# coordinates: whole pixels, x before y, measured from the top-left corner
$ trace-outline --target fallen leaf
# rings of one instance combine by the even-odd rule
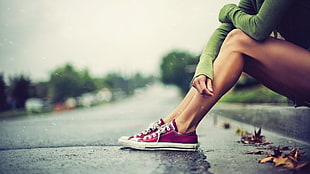
[[[257,129],[259,130],[254,130],[254,134],[250,133],[241,134],[241,140],[240,142],[244,144],[263,145],[267,145],[272,143],[269,143],[271,142],[265,141],[265,136],[261,135],[261,128]],[[241,132],[241,128],[240,130],[237,130],[237,132]]]
[[[248,154],[252,154],[259,155],[264,153],[264,151],[249,151],[245,153]]]
[[[276,167],[282,165],[289,166],[293,165],[291,161],[288,157],[278,156],[280,157],[277,157],[273,159],[274,165]]]
[[[274,157],[278,157],[281,156],[282,152],[281,153],[280,147],[278,147],[273,150],[274,154],[273,155]]]
[[[268,145],[273,143],[266,141],[265,141],[259,144],[260,145]]]
[[[275,157],[269,156],[271,157],[267,157],[262,159],[257,159],[259,163],[261,163],[272,162],[274,158]]]
[[[304,167],[309,165],[310,163],[308,162],[302,162],[304,163],[300,163],[294,166],[294,169],[297,170],[298,170]]]
[[[237,128],[236,133],[237,134],[242,136],[249,133],[247,130],[239,128]]]
[[[288,169],[293,170],[298,170],[310,164],[308,163],[310,162],[299,162],[300,157],[304,155],[304,153],[300,153],[298,149],[297,148],[293,148],[290,152],[286,154],[282,154],[281,150],[281,147],[278,147],[273,149],[273,154],[268,154],[267,152],[267,157],[262,159],[257,159],[259,163],[273,162],[273,164],[275,167],[282,166]]]
[[[296,161],[297,161],[298,156],[299,158],[298,149],[297,148],[293,148],[289,153],[287,156],[289,156]]]
[[[261,137],[261,129],[260,127],[256,133],[256,130],[254,130],[254,137],[258,139],[261,139],[262,135]]]
[[[289,152],[290,153],[285,155],[287,156],[293,160],[296,161],[298,161],[300,158],[301,157],[305,154],[304,153],[300,153],[298,149],[296,148],[294,148]]]

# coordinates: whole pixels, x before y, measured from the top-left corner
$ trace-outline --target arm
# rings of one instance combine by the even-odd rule
[[[196,71],[194,77],[195,78],[200,75],[204,75],[211,79],[213,79],[213,67],[212,65],[219,52],[221,46],[228,33],[235,28],[232,23],[229,20],[228,22],[222,23],[214,32],[211,36],[207,43],[207,44],[203,51],[201,57],[200,55],[200,60],[197,66]],[[254,14],[255,10],[253,6],[253,2],[250,0],[241,0],[239,4],[240,9],[241,9],[245,12],[250,14]]]
[[[213,79],[213,62],[217,56],[219,52],[221,46],[223,42],[227,35],[234,27],[231,23],[222,23],[219,28],[217,28],[211,36],[207,43],[207,44],[202,53],[200,57],[200,60],[197,66],[196,71],[194,77],[196,77],[200,75],[204,75],[211,79]]]
[[[220,48],[228,33],[236,27],[230,22],[226,22],[228,23],[222,23],[219,28],[216,29],[210,38],[200,58],[200,60],[197,66],[193,81],[192,82],[193,87],[195,87],[201,95],[202,94],[213,95],[212,83],[213,75],[213,62],[216,58],[219,52]],[[249,1],[251,0],[241,0],[239,7],[245,12],[251,14],[255,12],[254,6],[252,1],[256,1],[255,0]]]
[[[257,14],[250,13],[240,7],[250,1],[248,0],[242,0],[239,5],[239,7],[234,4],[230,4],[226,5],[222,8],[220,12],[219,19],[222,22],[232,22],[235,27],[240,29],[254,39],[260,41],[265,40],[281,21],[282,18],[295,0],[265,0],[259,10]]]
[[[192,80],[192,85],[200,94],[205,95],[209,95],[213,96],[212,80],[213,78],[213,62],[217,56],[219,52],[221,46],[223,42],[227,35],[234,27],[231,23],[222,23],[219,28],[217,28],[211,36],[203,52],[200,57],[200,60],[197,66],[193,81]]]

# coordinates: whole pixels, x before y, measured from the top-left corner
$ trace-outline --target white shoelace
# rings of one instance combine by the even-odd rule
[[[159,128],[158,129],[157,131],[151,134],[146,136],[143,138],[144,140],[154,138],[157,136],[157,138],[156,142],[158,142],[160,138],[160,135],[166,133],[166,132],[171,130],[170,125],[172,123],[167,123],[165,124]]]
[[[146,127],[148,128],[144,130],[136,135],[137,136],[146,135],[150,132],[156,129],[158,129],[159,125],[158,127],[159,123],[159,121],[151,123],[150,123],[148,127]]]

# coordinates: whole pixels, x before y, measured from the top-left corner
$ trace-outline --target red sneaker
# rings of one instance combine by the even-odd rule
[[[123,146],[127,147],[130,140],[138,139],[142,138],[147,135],[151,134],[155,132],[162,126],[165,124],[163,120],[164,119],[160,119],[159,121],[151,123],[148,127],[148,128],[137,134],[132,136],[123,136],[118,139],[118,143],[122,145]]]
[[[134,149],[145,150],[167,150],[188,151],[196,151],[198,147],[198,137],[195,131],[187,134],[178,134],[177,132],[178,130],[174,119],[171,123],[167,124],[157,131],[151,134],[147,135],[142,138],[135,140],[130,141],[130,142],[129,146]]]

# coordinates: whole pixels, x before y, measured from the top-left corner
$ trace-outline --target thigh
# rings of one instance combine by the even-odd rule
[[[275,91],[288,97],[294,100],[310,100],[310,52],[305,49],[286,41],[272,38],[268,38],[265,42],[258,42],[254,40],[250,39],[245,47],[243,48],[242,53],[251,57],[245,58],[245,62],[244,71],[253,76],[259,80],[268,87]]]

